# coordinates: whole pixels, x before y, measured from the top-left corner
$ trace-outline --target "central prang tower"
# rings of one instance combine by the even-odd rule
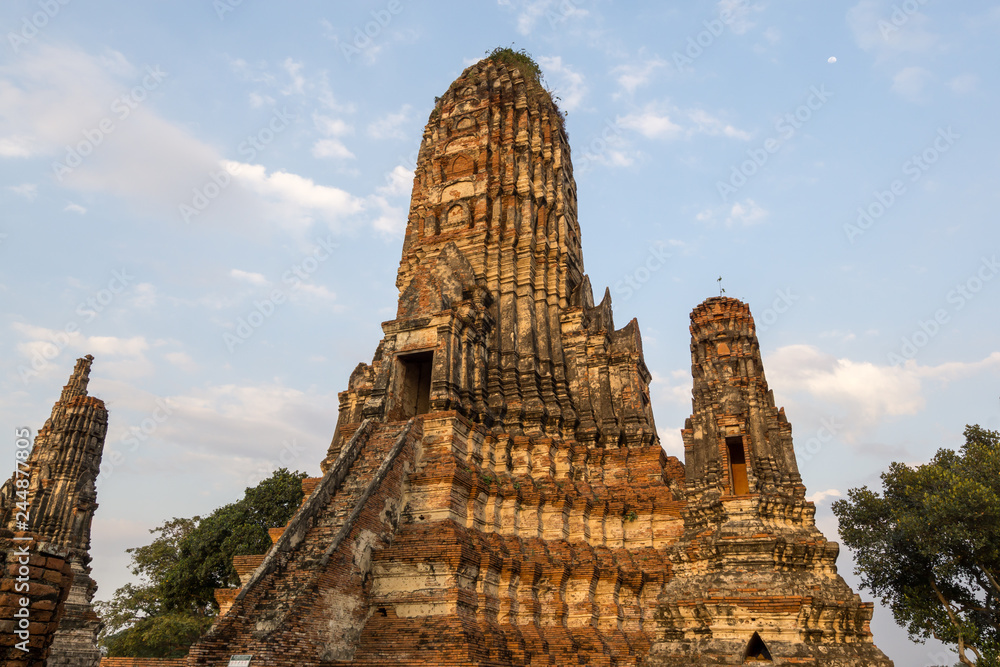
[[[597,306],[584,270],[570,153],[562,118],[530,58],[506,49],[467,68],[436,103],[422,137],[397,285],[400,301],[370,364],[358,364],[339,400],[338,423],[319,478],[305,481],[306,500],[266,555],[236,557],[242,588],[218,590],[221,616],[189,654],[188,665],[220,666],[233,654],[252,654],[254,663],[316,667],[324,665],[415,665],[497,667],[582,664],[612,666],[736,664],[765,655],[776,664],[821,665],[892,665],[873,646],[866,622],[872,612],[835,576],[835,551],[816,530],[795,465],[790,432],[766,391],[751,323],[734,325],[737,335],[715,341],[710,361],[696,362],[695,415],[685,437],[689,472],[661,449],[650,409],[649,380],[636,320],[615,330],[608,290]],[[713,302],[707,328],[696,309],[697,336],[716,337]],[[795,600],[775,608],[770,586]],[[863,657],[828,663],[826,655]]]
[[[382,326],[386,336],[372,365],[358,367],[341,406],[340,424],[356,424],[363,418],[399,419],[431,411],[452,410],[495,431],[600,446],[654,443],[656,435],[648,398],[649,374],[643,362],[637,324],[614,331],[608,294],[597,309],[584,271],[570,151],[560,112],[540,83],[537,70],[528,57],[486,59],[465,71],[438,100],[424,132],[417,163],[405,240],[396,283],[400,291],[397,319]]]

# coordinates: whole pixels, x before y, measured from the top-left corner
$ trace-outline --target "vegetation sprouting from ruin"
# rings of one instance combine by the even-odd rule
[[[495,63],[502,63],[509,67],[517,67],[527,79],[529,78],[537,83],[542,84],[543,80],[543,75],[540,67],[534,59],[523,48],[518,50],[513,49],[513,44],[509,47],[496,47],[491,51],[487,51],[487,59]]]

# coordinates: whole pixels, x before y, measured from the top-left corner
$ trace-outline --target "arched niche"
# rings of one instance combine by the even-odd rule
[[[474,164],[472,159],[464,155],[459,155],[452,160],[447,169],[444,180],[449,181],[473,175],[474,171]]]
[[[468,228],[469,227],[470,217],[468,207],[463,203],[458,203],[449,208],[444,218],[442,226],[442,231],[451,231]]]
[[[473,132],[477,127],[476,121],[470,116],[465,116],[459,120],[454,129],[455,134],[463,134]]]

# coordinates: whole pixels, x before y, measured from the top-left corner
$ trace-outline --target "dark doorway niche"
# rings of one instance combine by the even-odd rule
[[[759,634],[755,632],[749,642],[747,646],[743,663],[748,664],[768,662],[773,662],[771,655]]]
[[[433,352],[423,352],[398,357],[403,375],[401,398],[403,416],[406,418],[427,413],[429,409],[429,405],[433,359]]]
[[[731,491],[733,495],[741,495],[749,493],[749,487],[747,473],[747,469],[742,436],[726,437],[726,443],[728,454],[730,471],[730,475],[732,487]]]

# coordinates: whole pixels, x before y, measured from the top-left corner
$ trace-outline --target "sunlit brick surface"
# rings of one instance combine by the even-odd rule
[[[357,365],[340,397],[339,420],[319,480],[306,480],[307,499],[264,558],[237,562],[243,586],[218,598],[231,606],[189,653],[188,665],[224,665],[232,653],[254,654],[254,665],[327,665],[516,666],[585,664],[606,666],[740,664],[762,641],[779,665],[890,665],[871,642],[870,611],[835,573],[836,546],[819,534],[796,467],[789,426],[767,391],[749,310],[737,301],[712,298],[692,313],[695,412],[684,432],[688,468],[661,450],[653,421],[638,323],[615,329],[609,293],[596,305],[584,270],[569,147],[560,114],[540,83],[517,67],[487,59],[467,69],[436,102],[422,140],[397,285],[400,295],[396,319],[385,323],[372,363]]]

